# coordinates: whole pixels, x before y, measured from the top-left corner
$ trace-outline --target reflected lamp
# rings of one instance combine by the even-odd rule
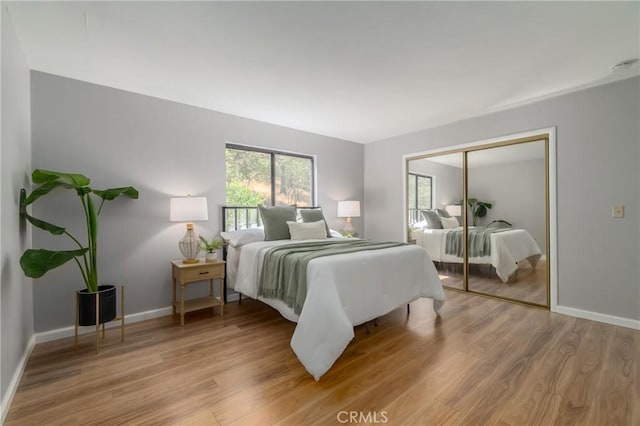
[[[175,222],[187,222],[186,227],[187,231],[183,238],[179,242],[179,248],[184,258],[183,263],[188,264],[199,263],[197,256],[201,247],[200,241],[193,230],[193,221],[204,221],[208,220],[208,216],[207,201],[206,197],[189,197],[179,197],[170,199],[170,221]]]
[[[455,217],[461,217],[462,215],[462,206],[458,204],[454,204],[456,205],[447,205],[445,206],[445,210],[450,216]]]

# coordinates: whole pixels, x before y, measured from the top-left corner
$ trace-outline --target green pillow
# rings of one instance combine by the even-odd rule
[[[437,211],[433,210],[422,210],[421,212],[424,218],[427,222],[429,226],[430,229],[443,229],[442,223]]]
[[[288,226],[287,221],[296,221],[296,206],[278,206],[270,207],[258,206],[264,227],[265,241],[288,239],[290,239],[289,227]]]
[[[437,213],[442,217],[446,218],[450,218],[451,217],[449,213],[446,210],[442,209],[436,209]]]
[[[331,237],[330,230],[324,217],[321,208],[315,209],[300,209],[300,214],[302,218],[303,222],[307,223],[308,222],[312,222],[323,221],[325,225],[327,237]]]

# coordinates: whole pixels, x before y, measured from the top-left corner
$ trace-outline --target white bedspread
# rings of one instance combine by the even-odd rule
[[[425,250],[414,245],[317,258],[309,262],[307,273],[307,297],[299,317],[281,301],[257,296],[259,277],[265,252],[272,247],[291,242],[287,240],[252,243],[244,246],[241,252],[235,284],[235,290],[253,298],[261,300],[277,309],[284,317],[297,323],[291,342],[291,347],[308,372],[317,380],[332,366],[354,336],[353,326],[376,318],[420,297],[428,297],[434,299],[434,309],[437,313],[445,300],[443,288],[434,265]]]
[[[510,276],[518,269],[517,262],[527,259],[534,268],[542,253],[537,243],[527,231],[522,229],[513,229],[496,233],[490,234],[491,246],[491,255],[483,257],[470,257],[469,262],[475,264],[491,264],[495,269],[498,276],[503,282],[507,282]],[[461,263],[462,258],[446,253],[446,233],[463,228],[455,228],[453,229],[426,229],[415,234],[416,238],[416,244],[426,249],[429,254],[434,261],[442,262]]]

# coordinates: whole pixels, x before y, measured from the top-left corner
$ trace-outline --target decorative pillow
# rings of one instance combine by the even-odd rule
[[[423,216],[428,223],[428,227],[432,229],[443,229],[441,219],[437,211],[433,210],[422,210],[421,212]]]
[[[258,206],[264,227],[265,241],[288,239],[290,238],[289,227],[288,229],[287,221],[296,221],[296,206],[276,206],[270,207]]]
[[[441,222],[444,230],[445,229],[452,229],[460,226],[460,225],[456,217],[451,217],[447,218],[445,217],[441,217]]]
[[[442,217],[446,218],[450,218],[451,217],[449,213],[446,210],[442,209],[436,209],[437,213]]]
[[[221,237],[230,245],[236,247],[240,247],[246,244],[254,242],[263,241],[265,238],[264,230],[261,228],[250,228],[241,230],[225,232],[220,232]]]
[[[302,223],[291,221],[287,221],[288,228],[291,236],[291,240],[325,239],[327,238],[325,221],[321,220],[321,221]]]
[[[339,238],[343,237],[342,236],[342,234],[336,230],[330,229],[330,237]]]
[[[302,218],[303,222],[307,223],[308,222],[314,222],[321,221],[325,224],[326,232],[326,237],[331,237],[330,229],[329,228],[323,215],[322,211],[319,207],[318,209],[300,209],[299,212]]]

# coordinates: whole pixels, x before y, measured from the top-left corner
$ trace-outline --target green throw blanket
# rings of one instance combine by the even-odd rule
[[[370,242],[363,240],[342,240],[340,241],[320,241],[293,243],[275,247],[270,249],[265,253],[258,291],[259,296],[278,299],[283,301],[294,310],[295,314],[300,315],[307,293],[307,266],[310,261],[320,257],[395,247],[405,245],[404,243],[392,242]]]
[[[474,228],[469,230],[468,240],[469,250],[468,257],[483,257],[491,255],[491,242],[490,235],[496,233],[514,229],[510,227],[503,227],[487,226],[489,227]],[[450,231],[446,235],[445,250],[446,254],[453,255],[459,257],[463,256],[463,230]]]

